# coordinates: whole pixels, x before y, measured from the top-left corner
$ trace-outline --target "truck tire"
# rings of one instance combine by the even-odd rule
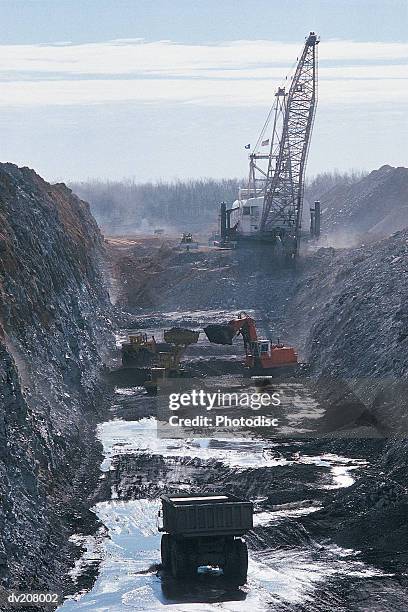
[[[163,534],[161,538],[161,557],[162,567],[167,570],[171,568],[171,554],[170,550],[171,538],[169,534]]]
[[[248,558],[248,552],[246,544],[242,539],[238,538],[229,545],[227,552],[225,565],[223,569],[225,577],[235,583],[236,585],[241,586],[247,582]]]
[[[177,542],[176,540],[172,540],[170,547],[170,556],[171,572],[174,578],[181,579],[186,576],[186,573],[188,573],[188,566],[186,557],[184,549],[181,542]]]

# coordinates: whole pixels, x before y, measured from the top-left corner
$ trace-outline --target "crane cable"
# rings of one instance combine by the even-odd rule
[[[254,148],[253,148],[251,153],[253,154],[257,152],[259,148],[261,142],[268,126],[270,122],[272,114],[275,109],[275,103],[271,106],[261,131]],[[296,68],[299,60],[298,56],[290,67],[288,72],[286,76],[281,80],[276,92],[279,87],[283,87],[287,81],[289,74],[290,76],[290,81],[293,77],[294,71]]]

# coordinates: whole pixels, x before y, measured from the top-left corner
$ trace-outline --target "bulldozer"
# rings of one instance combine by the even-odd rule
[[[260,373],[264,374],[275,371],[292,370],[298,365],[298,355],[293,347],[285,345],[278,340],[276,344],[268,339],[259,339],[255,322],[251,317],[244,312],[242,312],[234,319],[225,324],[212,324],[204,328],[204,332],[211,343],[226,345],[232,345],[233,340],[236,336],[241,335],[244,343],[245,356],[244,367],[252,374]]]
[[[128,341],[123,343],[121,347],[122,359],[122,365],[125,367],[145,367],[150,366],[153,362],[157,353],[164,348],[163,343],[157,343],[155,337],[153,336],[149,339],[146,333],[144,333],[129,335]]]
[[[179,362],[182,355],[182,351],[175,348],[172,352],[160,352],[157,356],[157,363],[154,367],[150,368],[147,380],[142,384],[149,395],[153,395],[157,394],[157,389],[160,382],[170,378],[177,378],[185,376],[186,372]]]
[[[122,344],[122,365],[125,367],[147,367],[157,365],[160,353],[173,355],[174,360],[179,360],[187,346],[198,341],[199,332],[187,329],[174,327],[168,330],[164,330],[163,337],[163,341],[157,341],[153,334],[149,339],[147,333],[142,333],[129,335],[128,341]]]
[[[183,233],[180,240],[179,248],[184,249],[189,252],[191,249],[198,249],[199,245],[197,241],[193,239],[193,237],[192,233]]]
[[[146,333],[142,333],[129,336],[128,342],[122,344],[122,364],[126,367],[132,367],[146,370],[146,378],[144,384],[146,391],[150,394],[156,394],[159,381],[168,378],[176,378],[184,375],[186,371],[181,367],[180,362],[185,350],[189,345],[197,343],[200,332],[188,329],[174,327],[163,332],[163,341],[157,341],[153,334],[149,339]]]

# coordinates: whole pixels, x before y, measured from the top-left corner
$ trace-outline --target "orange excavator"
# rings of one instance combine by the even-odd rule
[[[226,324],[213,324],[206,327],[204,331],[209,341],[218,344],[227,344],[232,345],[233,338],[238,335],[242,335],[244,343],[245,355],[245,367],[251,370],[260,370],[265,373],[266,370],[281,368],[294,368],[298,363],[298,357],[294,348],[283,344],[279,341],[275,344],[270,340],[258,338],[255,321],[244,312],[238,315],[237,319],[233,319]]]

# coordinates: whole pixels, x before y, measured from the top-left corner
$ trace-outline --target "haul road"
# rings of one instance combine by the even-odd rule
[[[334,590],[347,583],[351,587],[363,574],[379,585],[386,579],[379,570],[362,561],[357,551],[342,549],[326,538],[316,545],[307,535],[302,520],[319,512],[322,506],[342,488],[351,485],[358,470],[365,469],[367,462],[347,443],[317,440],[303,433],[312,431],[326,412],[313,395],[312,390],[301,379],[289,378],[277,384],[280,397],[284,398],[278,432],[284,427],[290,428],[293,436],[269,435],[271,428],[242,428],[227,437],[221,428],[206,438],[201,430],[199,437],[166,438],[159,435],[155,407],[156,398],[147,394],[143,387],[117,386],[112,393],[111,419],[99,426],[98,435],[103,445],[105,457],[101,467],[103,488],[110,493],[94,507],[94,511],[109,531],[109,535],[84,536],[85,552],[74,574],[73,599],[65,602],[61,609],[65,612],[103,608],[119,612],[130,604],[138,609],[157,610],[165,606],[177,610],[190,609],[191,605],[208,610],[266,610],[271,604],[274,609],[294,610],[305,601],[313,601],[314,610],[326,610],[323,603]],[[210,555],[208,546],[196,557],[196,562],[206,564],[180,577],[182,563],[162,564],[157,519],[162,497],[180,496],[191,497],[235,495],[254,504],[253,527],[244,535],[248,548],[248,572],[245,584],[223,571],[225,549],[220,545]],[[211,322],[218,313],[199,311],[162,312],[157,318],[158,328],[149,328],[150,313],[145,314],[145,329],[159,337],[160,331],[169,324]],[[222,360],[221,348],[202,337],[198,346],[185,354],[185,367],[195,362],[198,350]],[[240,389],[244,380],[241,374],[223,374],[221,369],[216,377],[206,376],[207,382],[227,390],[232,386]],[[242,361],[239,345],[229,346],[222,348],[227,364],[230,357]],[[83,577],[95,571],[95,583],[89,591],[82,590]],[[204,416],[215,418],[211,410]]]

